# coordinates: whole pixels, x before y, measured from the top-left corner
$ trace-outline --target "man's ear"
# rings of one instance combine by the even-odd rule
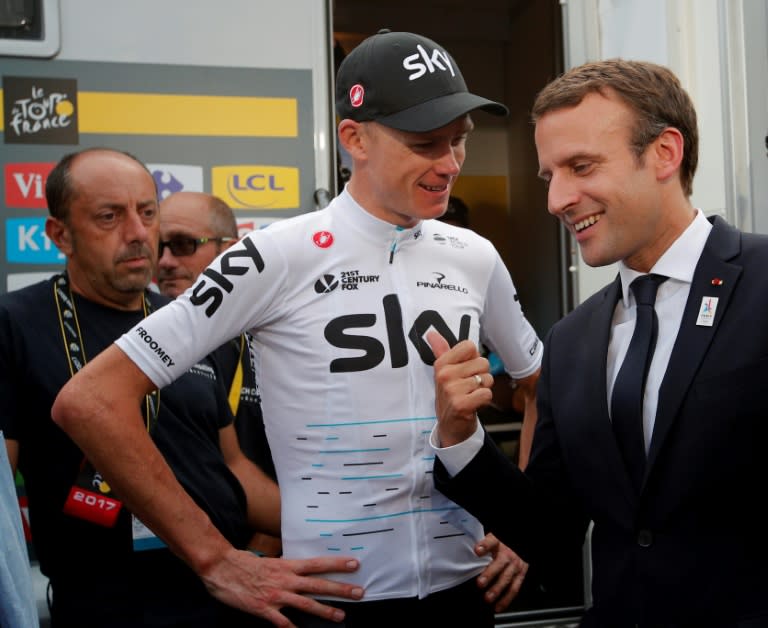
[[[46,218],[45,228],[45,232],[47,236],[66,257],[69,257],[72,253],[73,248],[72,243],[72,235],[68,226],[60,219],[50,216]]]
[[[653,147],[656,163],[656,173],[659,181],[665,181],[679,174],[680,167],[683,159],[684,151],[684,139],[681,132],[677,129],[673,127],[668,127],[654,140]]]
[[[354,121],[350,119],[344,119],[339,123],[338,132],[339,142],[354,160],[360,160],[365,159],[366,153],[366,134],[365,127],[362,123]]]

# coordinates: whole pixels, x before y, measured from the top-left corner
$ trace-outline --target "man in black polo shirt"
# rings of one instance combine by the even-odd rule
[[[0,427],[5,433],[11,466],[23,471],[28,495],[33,539],[42,570],[52,583],[52,628],[163,626],[199,628],[264,625],[258,618],[231,609],[209,595],[202,581],[134,516],[73,442],[49,418],[53,399],[68,379],[121,334],[168,300],[147,290],[155,268],[159,228],[155,183],[146,168],[131,155],[104,149],[90,149],[64,157],[49,175],[46,191],[50,214],[45,232],[67,258],[65,273],[0,298]],[[243,549],[254,525],[276,533],[279,529],[279,498],[276,487],[240,451],[214,357],[208,356],[195,364],[174,384],[147,395],[142,404],[144,422],[178,482],[189,494],[191,505],[166,524],[171,527],[195,515],[201,523],[195,533]],[[310,583],[296,574],[345,570],[345,560],[315,562],[256,559],[246,551],[230,555],[243,567],[241,577],[263,582],[264,595],[276,595],[275,590],[296,604],[293,594],[305,591]],[[312,591],[322,588],[337,596],[352,587],[311,579]],[[98,435],[116,452],[126,445],[106,433]],[[156,487],[157,479],[144,467],[138,480]],[[320,605],[302,596],[304,610]]]

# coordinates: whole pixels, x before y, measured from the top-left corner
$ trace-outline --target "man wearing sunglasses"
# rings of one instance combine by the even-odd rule
[[[204,254],[200,256],[202,260],[210,257],[211,260],[236,239],[235,237],[214,237],[210,236],[192,237],[181,235],[173,235],[168,239],[159,241],[159,254],[162,259],[164,250],[169,250],[173,259],[195,257],[199,250],[204,251],[203,244],[215,244],[212,255]],[[195,277],[186,271],[188,264],[176,264],[175,266],[180,269],[182,273],[159,273],[158,278],[166,283],[166,289],[161,291],[168,296],[175,298],[194,282]],[[204,263],[203,268],[208,265]],[[185,194],[194,194],[190,192]]]
[[[202,271],[221,253],[238,240],[238,229],[235,217],[229,206],[221,199],[208,193],[182,191],[170,195],[160,202],[160,242],[157,269],[157,283],[161,293],[174,299],[180,295],[195,282]],[[265,433],[257,381],[251,355],[250,334],[242,333],[215,351],[235,423],[235,427],[243,453],[273,479],[277,477]],[[277,556],[281,553],[280,538],[257,531],[249,543],[249,548],[263,555]]]
[[[157,283],[161,293],[175,299],[194,283],[199,275],[217,255],[230,246],[239,238],[235,217],[226,203],[217,197],[205,193],[180,191],[170,195],[160,203],[160,238],[157,277]]]

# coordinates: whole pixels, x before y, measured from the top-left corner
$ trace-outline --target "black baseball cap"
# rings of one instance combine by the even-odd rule
[[[336,107],[340,118],[358,121],[375,121],[389,127],[409,132],[424,132],[439,128],[475,109],[481,109],[498,116],[508,115],[508,110],[504,105],[470,93],[455,61],[442,47],[428,38],[410,32],[393,32],[383,29],[354,48],[339,66],[336,82]]]

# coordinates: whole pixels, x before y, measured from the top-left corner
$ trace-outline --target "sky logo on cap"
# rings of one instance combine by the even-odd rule
[[[354,84],[350,89],[349,93],[351,106],[356,108],[362,106],[364,101],[364,93],[365,91],[362,85],[358,84]]]
[[[435,48],[430,56],[422,45],[418,43],[417,48],[418,52],[403,59],[403,67],[407,70],[415,70],[408,78],[410,80],[416,80],[428,72],[432,74],[438,70],[443,71],[450,71],[451,76],[456,76],[448,54],[442,50]]]

